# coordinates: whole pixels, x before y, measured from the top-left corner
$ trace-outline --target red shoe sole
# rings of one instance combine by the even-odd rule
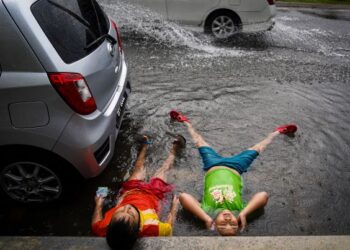
[[[183,115],[179,112],[175,110],[172,110],[169,114],[171,118],[179,122],[189,121],[186,116]]]
[[[276,131],[278,131],[282,134],[292,134],[296,132],[297,130],[297,126],[294,124],[289,124],[281,126],[277,128],[276,127]]]

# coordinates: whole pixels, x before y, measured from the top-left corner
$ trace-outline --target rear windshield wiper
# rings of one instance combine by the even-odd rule
[[[97,37],[96,36],[92,30],[89,23],[83,18],[78,15],[65,7],[51,0],[48,0],[49,3],[64,11],[68,14],[75,18],[78,21],[86,27],[87,27],[87,29],[92,35],[96,37],[96,39],[92,42],[87,45],[84,49],[87,50],[102,40],[107,39],[112,43],[112,45],[116,44],[117,42],[117,40],[113,37],[107,33]]]
[[[51,0],[48,0],[48,4],[49,3],[65,12],[74,18],[80,23],[85,26],[92,36],[96,37],[95,33],[93,31],[90,26],[89,22],[88,22],[83,18],[78,15],[72,11],[61,5]]]
[[[97,38],[92,42],[87,45],[84,49],[87,50],[91,48],[93,46],[98,43],[102,40],[105,40],[106,39],[112,43],[112,45],[116,44],[117,42],[117,41],[114,37],[107,33],[108,34],[105,34]]]

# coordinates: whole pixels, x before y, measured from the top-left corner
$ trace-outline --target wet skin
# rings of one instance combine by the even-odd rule
[[[219,213],[215,220],[215,226],[220,235],[225,236],[233,236],[237,234],[238,230],[238,221],[236,217],[228,210],[223,210],[223,211]]]

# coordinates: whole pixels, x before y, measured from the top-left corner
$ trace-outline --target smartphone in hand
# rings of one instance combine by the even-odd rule
[[[96,192],[96,196],[99,196],[105,198],[108,194],[108,187],[98,187],[97,191]]]

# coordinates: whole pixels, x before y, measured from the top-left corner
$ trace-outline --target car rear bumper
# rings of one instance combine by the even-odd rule
[[[101,173],[108,164],[113,156],[115,144],[119,130],[127,100],[130,94],[131,90],[130,82],[128,80],[127,63],[123,62],[122,73],[115,92],[104,112],[96,111],[92,114],[87,116],[83,116],[76,114],[73,115],[67,125],[54,148],[53,151],[67,160],[80,172],[83,177],[88,178],[94,177]]]
[[[243,27],[242,32],[247,33],[256,32],[260,32],[270,30],[274,27],[275,23],[274,17],[264,22],[249,24],[243,25]]]
[[[268,5],[263,11],[257,12],[245,13],[242,17],[242,28],[242,32],[258,32],[270,30],[274,27],[275,23],[274,17],[276,16],[276,6],[274,5]]]

